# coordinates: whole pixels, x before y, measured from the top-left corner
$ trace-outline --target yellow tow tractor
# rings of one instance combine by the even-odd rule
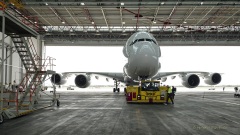
[[[125,89],[126,101],[129,103],[164,103],[166,102],[167,94],[167,87],[165,86],[160,86],[160,81],[140,81],[142,82],[138,85],[140,86],[127,86]]]

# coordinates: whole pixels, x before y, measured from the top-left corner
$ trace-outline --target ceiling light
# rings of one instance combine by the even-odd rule
[[[210,22],[213,23],[215,22]]]
[[[203,2],[199,3],[202,5],[203,5]]]
[[[236,23],[240,23],[238,20]]]
[[[182,22],[186,24],[187,22],[186,21]]]
[[[48,5],[48,3],[45,3],[45,5]]]
[[[66,22],[62,21],[63,24],[66,24],[64,23]]]
[[[90,22],[93,24],[94,24],[94,22]]]
[[[81,3],[82,6],[86,4],[85,3]]]
[[[122,24],[125,24],[125,22],[122,22]]]
[[[156,21],[153,21],[154,24],[156,24]]]
[[[166,3],[162,2],[161,1],[161,5],[164,5]]]
[[[121,3],[121,6],[125,5],[123,4],[125,3]]]

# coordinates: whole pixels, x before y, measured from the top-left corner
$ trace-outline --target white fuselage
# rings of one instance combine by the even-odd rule
[[[123,52],[124,56],[128,58],[128,62],[124,67],[124,73],[129,77],[134,80],[138,80],[147,79],[151,78],[157,74],[161,66],[159,62],[159,58],[161,55],[160,48],[156,40],[150,33],[146,32],[137,32],[132,35],[128,40],[126,44],[123,49]]]

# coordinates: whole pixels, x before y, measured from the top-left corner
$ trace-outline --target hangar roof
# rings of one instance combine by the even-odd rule
[[[83,44],[83,40],[90,39],[93,41],[88,45],[99,43],[96,45],[102,45],[106,44],[105,41],[111,41],[113,45],[122,45],[122,41],[126,40],[131,34],[137,31],[147,31],[151,33],[164,45],[191,45],[195,44],[202,45],[239,45],[240,33],[240,0],[219,1],[217,0],[155,0],[103,0],[68,0],[66,3],[65,0],[22,0],[22,3],[29,15],[34,17],[34,22],[38,25],[43,27],[46,31],[42,31],[45,35],[46,43],[53,44],[51,45],[62,43],[64,44],[69,43]]]

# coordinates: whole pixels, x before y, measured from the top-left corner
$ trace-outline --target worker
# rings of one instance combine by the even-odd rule
[[[6,92],[7,90],[8,92],[8,85],[6,81],[5,83],[5,88],[4,86]]]
[[[240,97],[240,89],[239,91],[238,87],[236,87],[234,88],[235,92],[234,97]]]
[[[173,86],[172,87],[172,98],[174,99],[176,91],[177,91],[177,88]]]
[[[235,93],[237,93],[238,89],[238,87],[234,87]]]
[[[13,81],[12,90],[14,92],[16,92],[16,89],[17,85],[15,80]]]
[[[12,91],[12,84],[10,82],[8,85],[8,89],[7,87],[8,91]]]
[[[173,92],[171,87],[167,85],[167,97],[166,104],[168,104],[169,97],[172,103],[173,104],[174,104],[173,97]]]

